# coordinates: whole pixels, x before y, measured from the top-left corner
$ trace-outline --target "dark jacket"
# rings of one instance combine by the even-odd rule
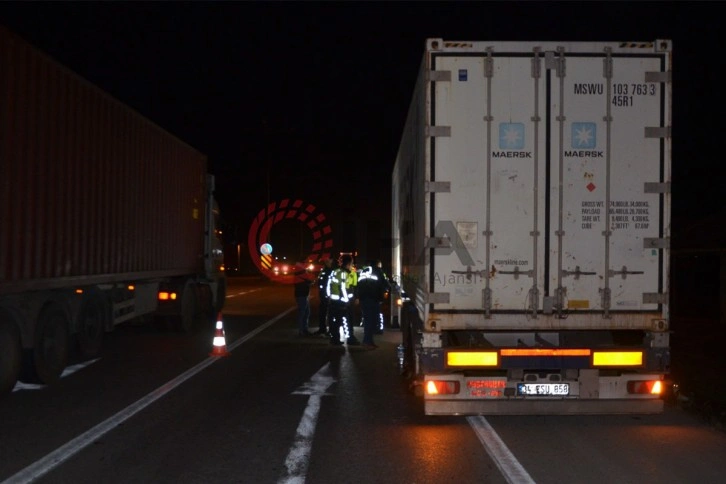
[[[382,270],[374,265],[366,265],[359,270],[358,283],[358,296],[361,300],[366,299],[373,299],[379,301],[383,300],[387,291],[390,290],[390,286]]]
[[[294,286],[294,291],[295,297],[306,297],[310,295],[310,289],[312,285],[312,281],[305,279],[298,279]]]
[[[299,268],[293,273],[295,277],[294,289],[294,293],[295,297],[306,297],[310,295],[310,289],[313,283],[313,277],[305,268],[301,269]]]
[[[319,297],[322,299],[327,297],[327,287],[328,279],[334,268],[332,265],[329,267],[325,266],[320,272],[317,278],[317,284]]]

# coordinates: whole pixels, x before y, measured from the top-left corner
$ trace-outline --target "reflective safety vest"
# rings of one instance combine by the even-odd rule
[[[358,283],[358,274],[356,270],[352,270],[348,273],[347,282],[347,288],[349,293],[353,293],[354,290]]]
[[[349,274],[345,269],[339,268],[332,272],[328,278],[326,293],[328,297],[331,301],[335,301],[348,302],[353,294],[348,289],[348,282]]]
[[[372,266],[366,266],[361,269],[360,274],[358,277],[358,281],[361,282],[365,280],[369,280],[378,281],[378,277],[373,271],[373,270]]]
[[[357,296],[362,300],[382,300],[381,296],[383,291],[382,281],[378,272],[371,266],[366,266],[362,268],[358,277]]]
[[[320,272],[317,279],[317,283],[319,291],[321,295],[326,295],[327,287],[327,282],[329,277],[333,270],[332,267],[324,267]]]

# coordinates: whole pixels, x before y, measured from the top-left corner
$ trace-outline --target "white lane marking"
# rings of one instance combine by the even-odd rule
[[[30,483],[46,474],[107,433],[180,385],[215,362],[219,358],[210,356],[199,364],[161,386],[147,395],[93,428],[80,435],[34,463],[28,466],[6,480],[1,484]],[[294,306],[237,340],[229,348],[229,352],[274,323],[295,309]]]
[[[61,378],[65,377],[77,371],[98,361],[101,358],[95,358],[97,359],[87,361],[74,365],[69,366],[65,368],[61,375]],[[14,388],[13,387],[13,392],[21,390],[36,390],[41,389],[47,386],[43,384],[32,384],[20,382],[17,382]]]
[[[326,394],[327,390],[335,381],[330,370],[330,363],[326,363],[312,378],[292,394],[309,395],[308,403],[298,426],[295,441],[289,452],[285,461],[286,474],[277,482],[287,484],[301,484],[305,482],[316,424],[320,410],[321,397]]]
[[[229,294],[224,297],[226,298],[231,298],[248,294],[261,290],[261,288],[256,288],[258,289],[254,289],[240,292],[233,294]]]
[[[507,482],[519,484],[530,483],[534,484],[534,481],[524,468],[517,460],[485,418],[481,416],[467,417],[467,421],[474,430],[487,452],[493,460],[507,481]]]

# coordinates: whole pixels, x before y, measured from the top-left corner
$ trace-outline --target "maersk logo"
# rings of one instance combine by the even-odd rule
[[[502,150],[520,150],[524,148],[524,123],[500,123],[499,128],[499,148]]]
[[[589,122],[572,122],[572,149],[591,149],[596,147],[596,124]]]
[[[597,144],[596,137],[596,124],[589,122],[572,122],[571,144],[573,149],[564,151],[564,156],[568,157],[585,158],[603,158],[603,152],[595,149]]]

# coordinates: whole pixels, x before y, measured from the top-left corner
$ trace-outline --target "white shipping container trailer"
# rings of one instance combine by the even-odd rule
[[[456,42],[428,39],[392,176],[393,276],[398,280],[404,302],[397,315],[402,329],[401,361],[404,374],[423,398],[426,415],[660,413],[663,409],[662,393],[670,367],[668,299],[671,186],[671,41],[637,42]]]

